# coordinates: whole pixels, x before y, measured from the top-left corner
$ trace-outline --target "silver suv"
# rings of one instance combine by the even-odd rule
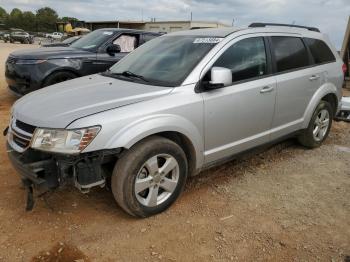
[[[88,76],[58,84],[32,93],[18,100],[13,107],[10,125],[7,131],[9,157],[28,189],[27,210],[33,207],[32,195],[33,187],[40,191],[49,190],[72,183],[83,192],[88,192],[92,187],[109,185],[118,204],[131,215],[145,217],[162,212],[176,200],[184,188],[186,178],[249,149],[277,141],[289,136],[296,136],[302,145],[311,148],[320,146],[329,133],[333,118],[340,106],[341,90],[343,80],[342,61],[328,39],[315,28],[258,23],[242,29],[231,28],[184,31],[161,36],[147,43],[134,51],[104,73]]]

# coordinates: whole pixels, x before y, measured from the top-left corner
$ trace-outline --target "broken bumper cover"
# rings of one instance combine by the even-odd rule
[[[7,144],[8,156],[13,166],[16,170],[20,176],[25,185],[33,185],[37,189],[41,191],[46,191],[55,188],[59,185],[58,182],[58,175],[56,169],[56,162],[52,159],[45,159],[31,162],[26,159],[24,155],[19,153],[15,151]]]
[[[106,178],[110,176],[110,171],[104,166],[109,166],[115,162],[122,149],[104,150],[95,152],[76,155],[69,155],[55,154],[43,152],[29,148],[25,152],[20,153],[12,149],[10,145],[7,142],[8,155],[11,162],[15,169],[17,170],[23,181],[29,182],[36,188],[47,190],[55,189],[60,186],[69,185],[73,185],[84,193],[88,192],[90,188],[97,186],[105,186]]]

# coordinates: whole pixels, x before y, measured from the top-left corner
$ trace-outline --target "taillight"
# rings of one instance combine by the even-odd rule
[[[344,74],[347,72],[347,67],[345,63],[342,65],[342,70]]]

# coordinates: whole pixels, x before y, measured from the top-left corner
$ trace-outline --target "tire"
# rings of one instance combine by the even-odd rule
[[[24,39],[22,43],[23,44],[29,44],[29,40],[28,39]]]
[[[186,156],[184,152],[180,146],[172,141],[162,137],[156,136],[152,136],[140,142],[127,151],[117,162],[114,169],[111,180],[111,186],[114,197],[119,206],[128,213],[133,216],[140,217],[148,217],[159,213],[167,209],[179,196],[183,190],[186,182],[188,171],[188,166]],[[166,171],[164,175],[161,172],[163,167],[168,167],[170,171]],[[137,193],[137,184],[139,188]]]
[[[72,79],[76,78],[77,77],[74,73],[66,71],[61,71],[63,72],[57,72],[50,75],[47,78],[44,82],[43,87],[49,86],[55,84],[66,81]]]
[[[319,147],[322,143],[327,137],[330,131],[332,123],[333,117],[333,110],[331,104],[326,101],[321,101],[316,108],[311,119],[307,128],[303,130],[301,134],[297,137],[300,144],[308,148],[314,148]],[[314,132],[316,133],[314,136]],[[328,118],[328,125],[327,123]],[[317,132],[318,129],[318,134]]]

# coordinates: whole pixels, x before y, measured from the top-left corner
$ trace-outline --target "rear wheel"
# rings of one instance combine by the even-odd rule
[[[325,101],[321,101],[315,110],[308,127],[302,132],[298,138],[299,142],[305,147],[312,148],[319,147],[322,143],[327,137],[329,133],[332,124],[332,120],[333,112],[332,107],[329,103]]]
[[[43,85],[44,87],[48,86],[62,82],[72,79],[76,78],[77,76],[73,73],[66,71],[62,71],[64,72],[58,72],[54,73],[49,76],[48,76]]]
[[[187,176],[187,161],[185,153],[179,145],[162,137],[154,136],[140,142],[129,150],[118,161],[114,169],[111,181],[111,185],[112,191],[117,202],[126,212],[134,216],[143,217],[147,217],[161,212],[168,208],[178,197],[184,188]]]

